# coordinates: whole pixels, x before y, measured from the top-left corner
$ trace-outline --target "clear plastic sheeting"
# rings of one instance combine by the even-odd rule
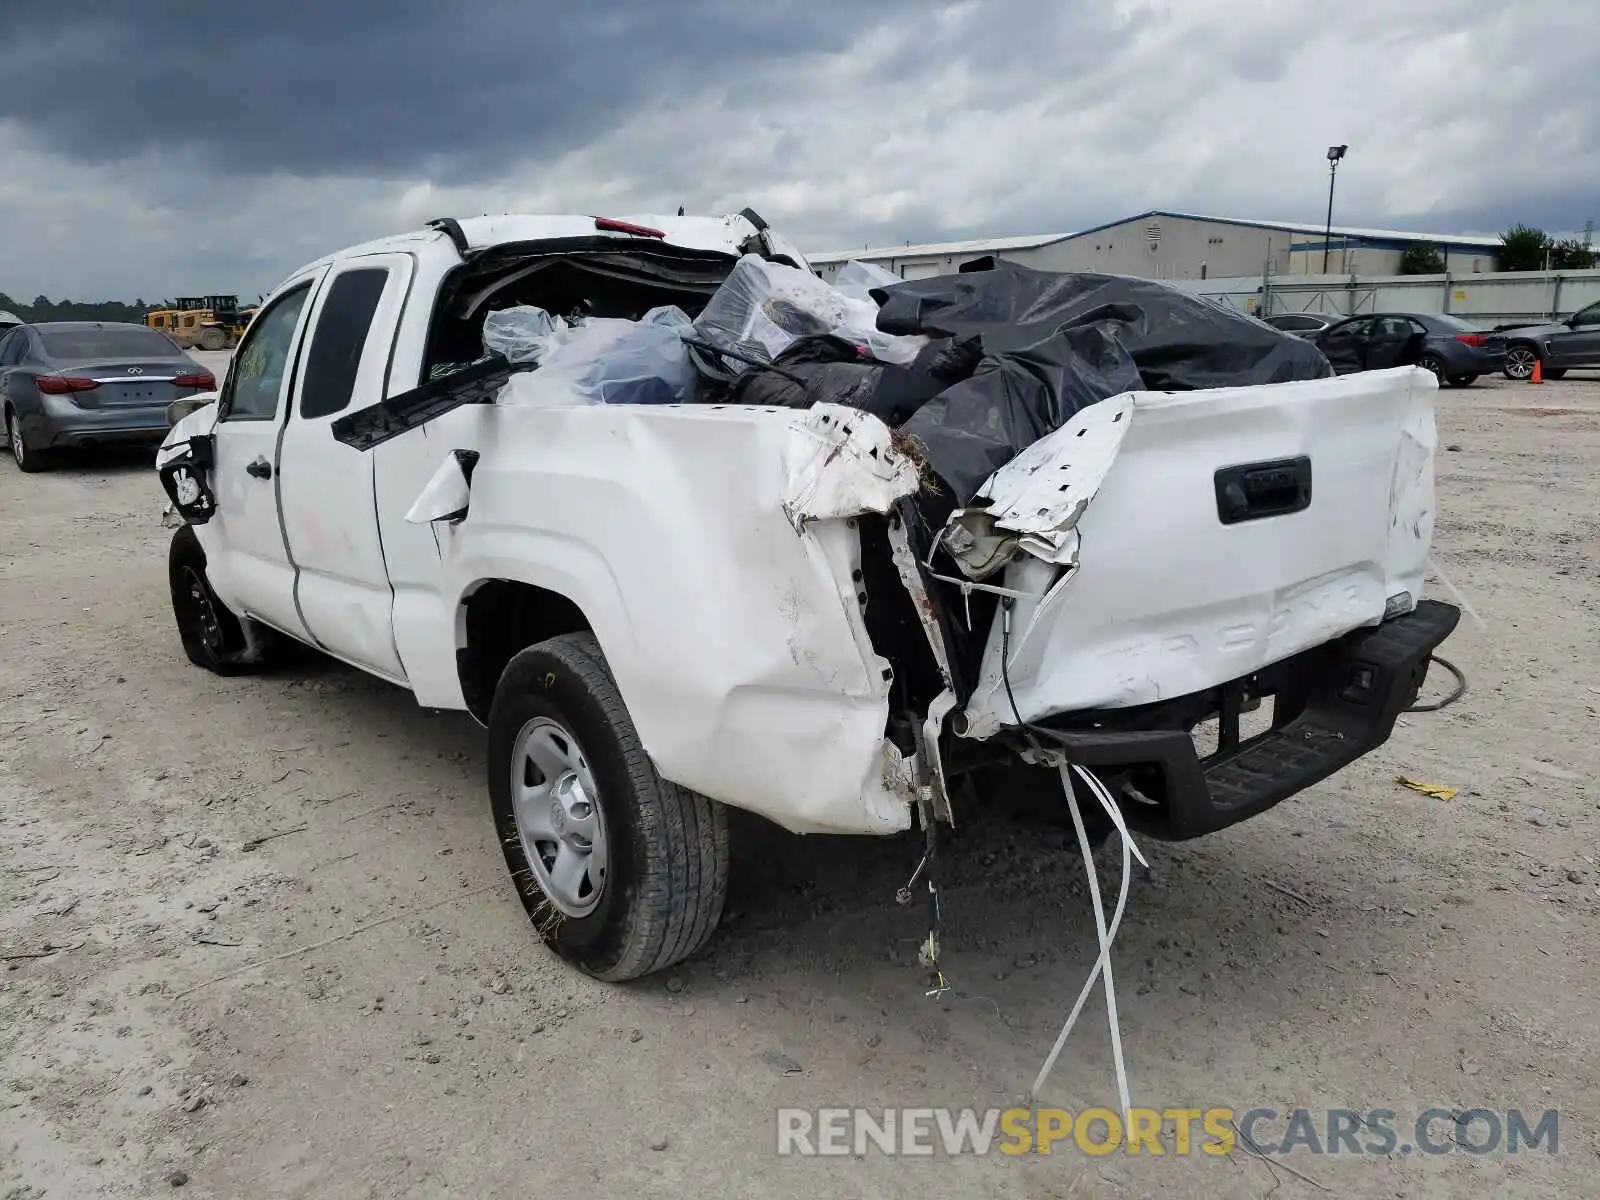
[[[901,278],[883,267],[870,263],[851,260],[839,269],[833,282],[834,289],[848,300],[871,302],[876,310],[877,303],[871,296],[872,289],[888,287],[902,282]]]
[[[561,325],[548,311],[534,306],[518,306],[488,313],[483,325],[483,343],[486,351],[500,354],[512,363],[537,362],[550,346],[551,339]]]
[[[770,362],[798,339],[831,334],[867,347],[875,359],[892,364],[909,364],[926,343],[925,337],[892,335],[878,330],[878,306],[862,291],[859,296],[847,295],[809,272],[747,254],[736,264],[725,284],[717,291],[694,323],[696,335],[711,345],[762,362]]]
[[[559,322],[548,338],[536,369],[514,374],[500,394],[498,403],[530,407],[597,403],[620,404],[679,404],[692,400],[696,377],[681,337],[693,327],[684,311],[671,306],[652,309],[639,322],[616,318],[587,318],[571,326]]]

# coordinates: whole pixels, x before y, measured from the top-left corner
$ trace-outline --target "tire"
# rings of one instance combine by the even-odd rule
[[[185,525],[176,530],[169,549],[169,586],[174,615],[185,654],[193,664],[223,677],[261,671],[273,661],[279,648],[279,634],[257,623],[242,621],[230,611],[215,593],[205,575],[206,557],[192,527]]]
[[[1507,348],[1502,370],[1506,378],[1516,380],[1527,380],[1531,378],[1535,362],[1539,361],[1539,354],[1533,345],[1526,343],[1514,343]]]
[[[1561,369],[1551,368],[1542,371],[1542,378],[1549,380],[1559,380],[1566,376],[1568,369]]]
[[[1417,365],[1434,374],[1440,386],[1445,386],[1447,382],[1447,376],[1443,362],[1435,355],[1430,353],[1420,356]]]
[[[647,756],[597,642],[591,633],[559,635],[513,656],[499,680],[488,721],[488,767],[491,808],[502,849],[523,904],[542,941],[587,974],[610,983],[634,979],[669,967],[699,950],[715,930],[725,903],[729,868],[727,816],[721,805],[659,777]],[[582,856],[586,840],[592,851],[579,878],[563,853]],[[521,817],[514,799],[522,792]]]
[[[9,406],[4,411],[5,438],[12,457],[18,468],[24,473],[35,473],[48,470],[52,464],[52,457],[48,452],[28,449],[23,441],[19,420]]]
[[[1448,377],[1448,382],[1450,386],[1458,388],[1463,388],[1471,386],[1478,378],[1478,374],[1457,374]]]
[[[203,349],[207,351],[220,351],[226,347],[228,339],[226,334],[219,328],[208,328],[201,333],[198,344]]]

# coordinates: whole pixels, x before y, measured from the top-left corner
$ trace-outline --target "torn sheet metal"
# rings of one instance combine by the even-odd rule
[[[896,501],[916,492],[919,482],[917,465],[893,446],[890,428],[875,418],[843,405],[817,404],[793,424],[786,459],[787,479],[782,507],[797,531],[809,521],[857,516],[867,512],[886,514]]]
[[[482,447],[464,521],[437,525],[440,566],[427,565],[431,536],[407,570],[443,570],[447,617],[486,580],[510,580],[562,594],[580,610],[600,643],[645,750],[663,777],[720,802],[752,811],[793,832],[882,835],[909,828],[917,797],[913,770],[886,741],[893,683],[892,665],[873,647],[860,602],[861,535],[850,519],[914,490],[915,472],[888,444],[888,429],[853,410],[793,411],[710,405],[599,405],[547,408],[472,405],[453,413],[433,443]],[[418,589],[398,588],[396,634],[410,675],[438,695],[456,676],[459,624],[417,604]],[[378,484],[400,496],[389,519],[415,543],[418,528],[399,519],[439,466],[439,454],[411,456],[420,439],[399,438],[379,448]]]
[[[940,746],[946,719],[958,705],[958,698],[953,690],[946,690],[936,697],[929,706],[919,745],[919,753],[926,758],[924,774],[930,793],[929,800],[935,817],[953,826],[955,822],[952,803],[944,770]]]
[[[1004,566],[1019,549],[1051,563],[1070,566],[1077,562],[1077,522],[1099,490],[1129,428],[1134,402],[1130,393],[1079,410],[1060,430],[1035,443],[990,478],[977,493],[976,503],[951,515],[942,539],[968,578],[985,579]]]
[[[445,458],[404,517],[411,524],[427,524],[437,520],[457,521],[465,517],[469,505],[471,471],[478,458],[477,452],[456,450]]]

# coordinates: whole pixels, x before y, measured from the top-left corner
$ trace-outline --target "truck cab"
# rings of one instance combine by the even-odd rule
[[[1108,772],[1127,823],[1155,837],[1195,837],[1266,810],[1381,743],[1421,687],[1431,653],[1456,625],[1456,609],[1420,598],[1432,526],[1433,377],[1416,369],[1213,391],[1129,393],[1087,408],[992,476],[979,499],[934,534],[966,574],[946,575],[914,534],[923,472],[887,424],[853,407],[574,403],[528,407],[460,396],[499,377],[481,342],[485,313],[515,302],[577,317],[639,317],[665,303],[698,313],[743,255],[809,270],[803,256],[750,212],[719,218],[492,217],[455,221],[342,251],[299,269],[262,303],[212,404],[186,402],[157,462],[183,523],[168,556],[174,611],[184,649],[195,664],[223,674],[262,669],[287,637],[412,691],[420,705],[468,711],[489,728],[489,805],[516,889],[542,938],[593,976],[622,980],[667,967],[703,945],[719,919],[729,866],[725,805],[749,809],[791,830],[882,836],[957,820],[946,778],[972,762],[1068,760]],[[1239,720],[1270,698],[1271,727],[1244,737]],[[1207,720],[1221,723],[1218,748],[1201,755],[1190,733]]]

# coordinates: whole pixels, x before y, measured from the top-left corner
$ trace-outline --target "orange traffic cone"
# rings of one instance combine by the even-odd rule
[[[1544,382],[1542,372],[1542,359],[1536,356],[1534,367],[1529,381],[1534,384],[1541,384]]]

